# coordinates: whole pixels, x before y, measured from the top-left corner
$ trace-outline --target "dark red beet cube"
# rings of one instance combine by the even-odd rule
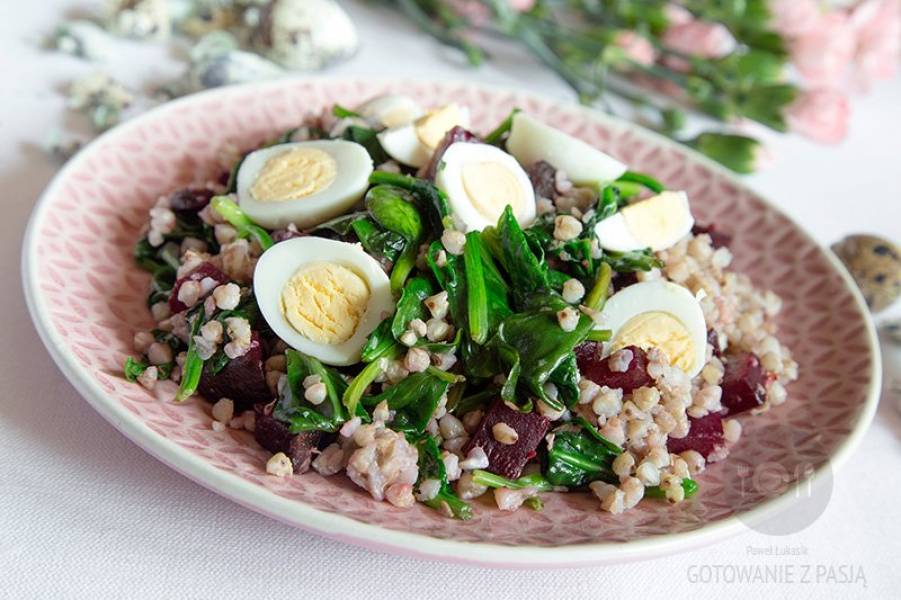
[[[460,126],[456,126],[446,132],[444,137],[435,150],[430,160],[418,173],[419,177],[430,180],[434,180],[435,175],[441,162],[444,153],[451,144],[458,142],[479,142],[478,136]]]
[[[295,434],[290,432],[288,425],[270,416],[275,403],[255,406],[256,417],[254,431],[254,437],[261,446],[273,454],[280,452],[285,453],[292,461],[294,472],[299,474],[308,471],[313,457],[313,452],[320,440],[322,434],[318,431],[308,431]]]
[[[169,201],[171,209],[178,212],[198,212],[208,205],[213,195],[213,191],[205,188],[183,188],[172,193],[169,198]]]
[[[633,284],[638,283],[637,272],[628,272],[626,273],[615,273],[612,282],[614,287],[614,291],[618,291]]]
[[[695,450],[706,458],[716,450],[724,446],[724,439],[722,417],[717,413],[712,413],[700,418],[689,418],[690,426],[688,434],[683,438],[669,438],[667,442],[667,448],[669,452],[677,454],[689,450]]]
[[[712,224],[706,226],[697,224],[693,226],[692,231],[693,235],[708,234],[711,238],[711,243],[714,248],[726,247],[730,245],[732,241],[732,236],[718,230],[716,226]]]
[[[489,463],[487,470],[507,478],[514,479],[520,476],[522,469],[535,454],[537,447],[544,437],[550,425],[550,420],[536,413],[524,413],[510,406],[498,398],[488,409],[477,429],[463,449],[464,455],[477,446],[482,448],[488,457]],[[515,444],[502,444],[494,438],[492,428],[499,423],[505,423],[517,432],[518,438]]]
[[[534,189],[535,196],[553,200],[556,195],[556,168],[546,161],[538,161],[530,166],[527,170],[528,175]]]
[[[307,234],[303,232],[295,230],[287,229],[282,229],[271,232],[271,237],[274,243],[277,243],[300,237],[305,237]]]
[[[717,358],[722,358],[723,354],[723,348],[720,347],[720,342],[718,333],[713,329],[709,329],[707,336],[707,341],[713,348],[713,353]]]
[[[625,372],[612,371],[609,366],[608,357],[602,357],[603,344],[598,342],[585,342],[575,349],[579,370],[582,375],[600,386],[606,386],[612,389],[621,388],[626,395],[638,388],[653,385],[653,380],[647,371],[648,361],[647,354],[640,348],[631,345],[625,349],[632,351],[633,357]]]
[[[178,293],[182,285],[188,281],[200,281],[208,277],[216,281],[219,285],[227,283],[229,279],[225,274],[211,263],[206,262],[200,264],[198,267],[188,274],[178,279],[175,283],[169,301],[170,308],[173,313],[177,313],[186,310],[188,307],[178,300]]]
[[[724,378],[721,386],[723,391],[721,403],[727,410],[730,415],[744,412],[762,406],[766,400],[766,386],[768,374],[762,366],[758,357],[752,353],[743,353],[726,358]]]
[[[224,397],[231,399],[238,410],[250,409],[254,404],[271,402],[272,396],[266,383],[264,367],[264,354],[260,336],[253,331],[249,350],[245,355],[231,360],[217,374],[211,374],[208,362],[205,366],[198,387],[198,392],[211,402],[215,402]]]

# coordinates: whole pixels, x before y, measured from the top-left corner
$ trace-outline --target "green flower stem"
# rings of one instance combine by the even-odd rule
[[[416,0],[396,0],[399,6],[417,25],[441,42],[449,46],[459,49],[466,56],[469,63],[474,66],[481,64],[485,57],[483,50],[456,33],[446,19],[439,19],[443,26],[426,13]]]

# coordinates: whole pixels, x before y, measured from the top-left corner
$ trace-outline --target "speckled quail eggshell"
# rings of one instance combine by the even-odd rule
[[[901,248],[887,240],[873,235],[852,235],[835,244],[833,250],[846,267],[856,282],[871,310],[876,313],[885,309],[897,300],[901,294]]]
[[[343,8],[333,0],[270,0],[263,10],[260,24],[254,35],[255,45],[269,58],[287,68],[299,70],[319,70],[331,63],[350,57],[360,46],[355,26]]]
[[[627,169],[626,165],[584,142],[542,122],[523,112],[519,112],[513,118],[511,129],[506,145],[508,151],[523,165],[529,166],[539,161],[544,161],[565,172],[571,181],[578,185],[587,185],[612,181],[623,175]]]
[[[265,227],[272,229],[286,227],[289,223],[301,228],[314,226],[347,211],[362,198],[368,187],[368,179],[373,170],[371,157],[363,146],[354,142],[339,140],[317,140],[302,142],[280,144],[257,150],[246,156],[239,169],[237,181],[238,204],[252,220]],[[259,201],[252,195],[251,189],[268,161],[282,153],[305,148],[320,150],[331,156],[337,162],[337,176],[330,185],[303,198],[278,201]]]
[[[394,311],[394,299],[390,289],[389,278],[376,260],[365,252],[360,245],[311,236],[307,236],[281,242],[264,252],[257,263],[254,274],[254,294],[262,315],[275,334],[293,348],[318,359],[327,364],[342,366],[358,363],[367,337],[383,319]],[[367,307],[351,337],[343,342],[330,344],[313,341],[303,335],[292,326],[282,309],[282,292],[286,284],[299,269],[310,264],[323,262],[332,263],[347,268],[364,280],[370,291]]]

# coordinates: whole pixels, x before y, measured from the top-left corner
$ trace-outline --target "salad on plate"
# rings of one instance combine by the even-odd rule
[[[178,403],[198,395],[211,404],[213,430],[246,429],[271,455],[263,467],[271,476],[344,475],[374,498],[404,509],[418,501],[454,519],[472,518],[475,499],[490,494],[500,510],[541,509],[543,493],[584,491],[596,495],[601,509],[617,515],[645,499],[678,504],[703,491],[696,475],[726,457],[742,434],[742,421],[783,403],[799,367],[775,333],[781,300],[730,269],[729,234],[694,221],[688,196],[518,109],[489,132],[472,132],[468,107],[454,103],[428,108],[403,95],[383,95],[352,109],[337,105],[249,151],[223,148],[220,178],[175,190],[155,202],[134,253],[137,264],[151,275],[148,305],[156,327],[134,333],[135,356],[125,361],[124,376],[150,389],[160,385]]]

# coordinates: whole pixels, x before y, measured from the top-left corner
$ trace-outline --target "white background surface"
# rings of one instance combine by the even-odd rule
[[[237,597],[386,598],[493,597],[611,598],[667,594],[671,597],[716,598],[804,597],[897,597],[901,586],[901,489],[897,477],[901,452],[901,392],[884,395],[876,420],[849,464],[836,474],[834,494],[824,514],[802,533],[774,538],[751,531],[711,547],[667,558],[604,568],[535,572],[490,570],[399,558],[350,547],[295,530],[226,501],[163,466],[128,441],[90,409],[52,364],[28,319],[19,283],[19,259],[22,234],[31,206],[57,169],[38,148],[53,128],[79,126],[82,118],[65,113],[61,89],[73,78],[97,68],[74,58],[39,50],[40,40],[62,17],[91,7],[94,2],[0,0],[0,262],[5,283],[0,309],[0,598],[220,598]],[[851,136],[839,149],[817,147],[795,138],[782,138],[772,145],[778,159],[773,167],[747,182],[778,203],[826,245],[853,231],[876,232],[901,242],[901,79],[880,86],[874,96],[856,99]],[[492,64],[474,72],[377,5],[350,4],[365,46],[361,54],[332,73],[463,78],[517,86],[570,99],[569,91],[552,76],[532,63],[518,63],[502,48]],[[172,51],[124,42],[107,68],[133,86],[153,84],[181,72]],[[792,564],[795,583],[708,583],[692,581],[701,568],[719,565],[762,567]],[[844,565],[864,574],[867,584],[817,583],[817,574]],[[901,378],[901,348],[885,346],[887,379]],[[772,546],[802,548],[807,555],[792,558],[754,555],[753,550]],[[804,565],[812,565],[809,584],[800,582]]]

